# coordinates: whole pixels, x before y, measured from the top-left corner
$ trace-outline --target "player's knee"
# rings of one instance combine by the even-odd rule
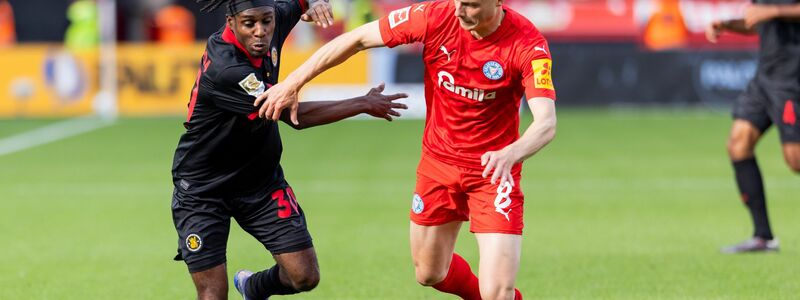
[[[515,292],[513,286],[507,286],[509,287],[501,286],[497,286],[487,287],[481,286],[480,293],[482,299],[487,300],[513,300],[515,296]]]
[[[197,287],[197,291],[198,295],[197,299],[202,300],[209,300],[226,299],[228,293],[227,286],[223,287],[218,285],[208,285],[206,286],[201,286]]]
[[[299,291],[304,292],[312,290],[319,284],[320,280],[320,274],[317,272],[310,272],[291,279],[293,288]]]
[[[425,286],[432,286],[437,284],[443,281],[447,274],[447,270],[442,271],[438,270],[426,269],[420,268],[416,268],[415,272],[416,274],[416,279],[419,284]]]
[[[727,150],[730,158],[735,161],[742,160],[753,157],[754,153],[754,149],[755,143],[749,139],[745,137],[732,136],[728,141],[727,146]]]

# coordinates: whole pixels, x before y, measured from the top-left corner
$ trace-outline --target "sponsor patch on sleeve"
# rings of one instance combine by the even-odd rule
[[[544,89],[554,90],[551,73],[552,67],[552,63],[551,59],[538,59],[532,61],[533,74],[534,80],[534,87]]]
[[[263,82],[258,80],[254,73],[250,73],[249,75],[239,82],[240,87],[249,95],[256,97],[265,91],[265,86]]]

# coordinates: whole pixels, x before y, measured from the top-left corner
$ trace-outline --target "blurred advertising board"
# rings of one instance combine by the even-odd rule
[[[69,52],[56,45],[38,45],[26,44],[0,50],[0,65],[5,66],[0,73],[0,117],[51,117],[84,115],[92,112],[94,99],[98,90],[98,51]],[[196,80],[198,63],[205,46],[200,43],[184,47],[165,47],[153,44],[126,44],[118,46],[116,55],[117,93],[117,105],[120,114],[124,116],[185,114],[190,92]],[[367,55],[359,54],[344,64],[322,75],[310,84],[363,84],[367,83]],[[313,53],[313,49],[302,50],[285,47],[281,59],[282,77],[301,64]]]

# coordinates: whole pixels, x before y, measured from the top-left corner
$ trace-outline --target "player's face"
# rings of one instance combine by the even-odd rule
[[[502,1],[494,0],[454,0],[456,8],[455,15],[459,20],[461,27],[466,30],[476,30],[490,26],[491,21],[496,15],[498,9],[501,9],[502,5]]]
[[[232,17],[227,17],[228,25],[233,31],[240,44],[245,47],[251,56],[256,57],[264,56],[268,53],[270,44],[275,28],[275,11],[273,7],[254,7],[256,8],[247,9]]]

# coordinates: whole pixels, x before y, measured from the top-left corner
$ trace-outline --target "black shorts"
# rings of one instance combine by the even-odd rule
[[[798,101],[800,97],[800,87],[795,89],[779,88],[772,88],[756,77],[748,85],[746,89],[739,97],[734,105],[733,116],[736,119],[742,119],[750,122],[763,133],[772,125],[775,124],[779,131],[780,138],[782,143],[793,143],[800,142],[800,120],[798,120],[800,111],[800,102]]]
[[[178,234],[178,254],[174,260],[184,260],[191,272],[198,272],[206,270],[226,262],[226,249],[231,217],[235,219],[240,226],[264,245],[273,255],[299,251],[312,247],[312,240],[307,228],[304,214],[297,201],[291,188],[289,186],[260,193],[254,196],[222,199],[223,198],[205,198],[187,194],[176,188],[173,193],[172,210],[174,224]]]

